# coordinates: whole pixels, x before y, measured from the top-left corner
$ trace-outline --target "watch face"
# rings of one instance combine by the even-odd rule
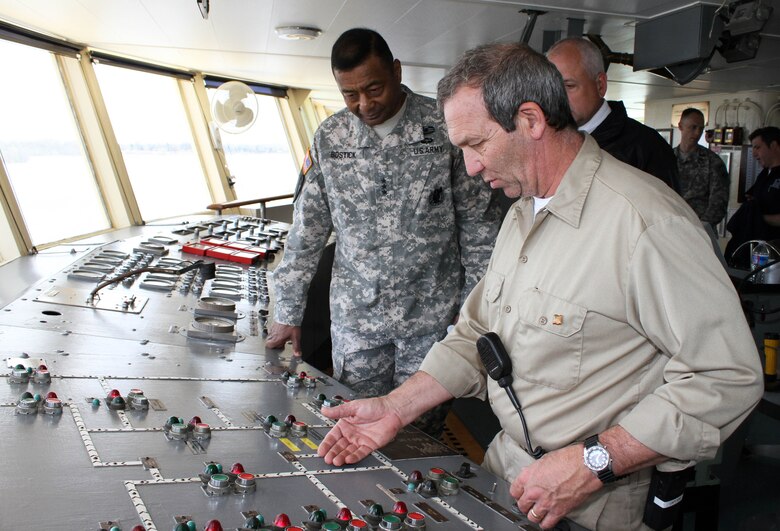
[[[601,446],[593,446],[595,447],[588,448],[584,455],[586,467],[594,471],[600,471],[606,469],[609,464],[610,457],[606,449]]]

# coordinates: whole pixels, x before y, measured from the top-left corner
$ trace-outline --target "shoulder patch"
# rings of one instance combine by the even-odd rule
[[[304,158],[303,163],[301,170],[301,173],[304,177],[311,168],[313,164],[312,159],[310,153],[310,149],[308,149]]]

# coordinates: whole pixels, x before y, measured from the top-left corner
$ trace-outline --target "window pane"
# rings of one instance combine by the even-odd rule
[[[171,77],[98,64],[95,69],[112,126],[120,146],[129,177],[142,217],[146,221],[204,211],[211,201],[200,161],[196,152],[176,80]]]
[[[258,116],[254,124],[246,131],[236,134],[232,134],[219,130],[228,167],[235,180],[234,188],[237,199],[244,200],[293,193],[297,181],[298,169],[293,159],[277,105],[274,97],[257,95]],[[216,89],[208,88],[210,102]]]
[[[46,51],[18,44],[0,40],[0,69],[3,73],[4,81],[0,87],[0,148],[14,193],[33,244],[38,245],[109,228],[110,224],[90,165],[53,55]]]

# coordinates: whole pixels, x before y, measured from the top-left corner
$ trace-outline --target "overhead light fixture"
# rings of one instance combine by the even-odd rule
[[[300,26],[281,26],[275,28],[276,33],[279,38],[287,40],[313,40],[320,36],[323,32],[319,29],[314,27]]]

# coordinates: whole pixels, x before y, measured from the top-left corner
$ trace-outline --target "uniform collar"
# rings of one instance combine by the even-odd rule
[[[565,173],[557,189],[553,198],[546,207],[549,212],[576,229],[579,226],[585,202],[596,173],[602,162],[602,153],[596,141],[589,135],[585,134],[585,139],[577,155]]]

